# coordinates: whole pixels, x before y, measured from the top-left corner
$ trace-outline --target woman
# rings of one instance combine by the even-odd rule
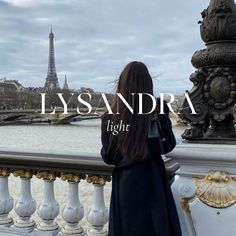
[[[120,76],[118,81],[116,93],[121,93],[128,103],[133,105],[134,113],[132,114],[116,95],[111,107],[114,115],[110,115],[106,112],[102,117],[102,145],[101,154],[104,162],[111,165],[115,165],[112,175],[112,191],[110,208],[109,229],[109,236],[181,236],[181,231],[175,205],[166,174],[165,167],[160,154],[157,150],[157,144],[148,138],[148,132],[150,123],[158,109],[153,114],[143,115],[138,114],[139,106],[138,96],[132,96],[132,93],[147,93],[153,95],[153,86],[152,79],[146,66],[140,62],[131,62],[125,67]],[[161,126],[166,139],[164,147],[164,153],[170,152],[175,147],[176,143],[172,130],[171,122],[168,116],[169,110],[166,104],[164,107],[165,115],[158,115]],[[119,124],[121,119],[123,124],[129,125],[129,130],[121,131],[115,136],[108,127],[108,124]],[[143,99],[143,113],[148,113],[152,108],[152,101],[147,95]]]

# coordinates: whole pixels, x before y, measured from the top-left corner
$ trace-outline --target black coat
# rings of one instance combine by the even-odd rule
[[[130,165],[112,148],[108,148],[109,138],[111,133],[106,131],[107,123],[110,115],[104,115],[102,118],[102,145],[101,154],[104,162],[111,165],[115,165],[112,175],[112,190],[110,206],[109,225],[109,236],[182,236],[178,217],[174,201],[168,180],[166,174],[164,163],[161,157],[160,153],[150,153],[150,158],[136,162]],[[175,147],[176,143],[172,129],[171,122],[167,115],[159,115],[159,119],[166,139],[165,153],[170,152]],[[155,143],[150,143],[150,148],[155,151]]]

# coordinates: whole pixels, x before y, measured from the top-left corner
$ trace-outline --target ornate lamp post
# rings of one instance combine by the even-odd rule
[[[186,130],[182,136],[188,142],[178,145],[174,151],[166,156],[178,162],[180,167],[177,173],[178,177],[173,183],[172,188],[181,224],[183,236],[208,236],[236,235],[236,230],[234,221],[236,209],[236,133],[235,129],[236,117],[235,107],[236,99],[236,6],[234,0],[210,0],[209,7],[201,13],[203,18],[200,22],[201,37],[206,44],[206,48],[195,53],[192,58],[192,64],[197,70],[189,77],[193,83],[193,87],[189,93],[190,98],[198,115],[192,115],[187,100],[183,101],[181,112],[182,118],[190,124],[190,128]]]
[[[236,133],[235,129],[236,117],[235,105],[236,101],[236,6],[233,0],[211,0],[208,8],[202,12],[202,16],[203,20],[199,22],[202,40],[206,43],[206,48],[195,52],[192,58],[192,64],[197,70],[189,77],[193,84],[193,88],[189,91],[189,95],[198,114],[193,116],[186,100],[182,103],[181,115],[183,119],[189,123],[191,127],[185,131],[182,137],[189,141],[208,142],[229,143],[236,140]]]

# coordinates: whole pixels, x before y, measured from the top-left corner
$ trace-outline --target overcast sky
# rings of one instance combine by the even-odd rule
[[[124,66],[129,62],[135,60],[143,61],[148,67],[152,76],[160,75],[154,79],[155,92],[181,94],[187,89],[191,89],[192,84],[189,80],[189,76],[194,70],[190,61],[194,51],[205,47],[200,37],[198,21],[201,20],[201,11],[208,6],[209,0],[102,0],[0,0],[0,78],[5,77],[18,80],[24,86],[43,86],[47,72],[49,35],[51,23],[55,37],[55,45],[56,67],[60,85],[63,85],[65,73],[67,75],[69,87],[73,88],[90,87],[97,91],[111,92],[114,87],[114,81],[119,75]]]

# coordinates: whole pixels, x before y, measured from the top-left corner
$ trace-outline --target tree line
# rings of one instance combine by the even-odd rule
[[[9,90],[4,92],[0,92],[0,110],[13,110],[36,109],[41,109],[41,93],[46,93],[46,108],[49,109],[56,107],[61,107],[63,106],[57,94],[62,92],[64,100],[68,103],[68,108],[76,108],[78,105],[78,95],[82,93],[86,93],[86,91],[72,91],[60,89],[45,92],[36,90],[29,90],[27,89],[23,91],[19,91]],[[97,92],[90,92],[92,99],[90,101],[88,96],[84,95],[83,100],[87,101],[94,107],[103,107],[105,106],[104,102],[101,98],[101,94]],[[110,94],[106,94],[107,98],[111,101],[114,95]],[[74,93],[73,97],[70,93]],[[80,106],[83,107],[82,103]]]

